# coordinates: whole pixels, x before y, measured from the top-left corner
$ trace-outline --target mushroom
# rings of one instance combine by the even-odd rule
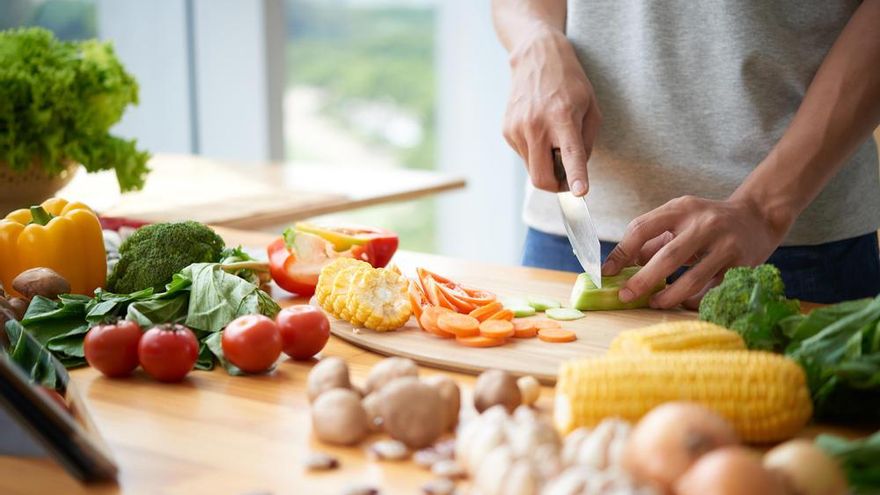
[[[444,431],[452,431],[458,423],[461,399],[460,389],[454,380],[445,375],[434,375],[423,379],[424,383],[436,389],[440,395],[444,405],[445,418],[444,423]]]
[[[442,399],[437,390],[413,377],[404,377],[395,379],[383,387],[379,393],[380,413],[385,431],[393,438],[401,441],[411,448],[418,449],[432,444],[443,432],[445,414]]]
[[[18,320],[23,319],[26,313],[29,303],[28,301],[22,298],[17,297],[13,297],[7,300],[9,304],[15,312],[15,314]]]
[[[380,413],[380,394],[377,392],[368,395],[362,399],[362,404],[367,414],[368,424],[371,430],[376,431],[381,430],[382,424],[382,419]]]
[[[367,415],[360,401],[359,395],[353,391],[348,389],[336,388],[321,394],[315,401],[311,409],[312,429],[320,440],[331,444],[342,445],[353,445],[365,438],[368,432]]]
[[[529,406],[533,405],[540,398],[540,384],[537,379],[530,375],[520,377],[517,381],[517,383],[522,399],[522,404]]]
[[[492,369],[484,372],[477,379],[474,390],[474,405],[478,412],[482,412],[495,405],[502,405],[509,413],[513,412],[515,408],[521,404],[521,393],[515,378],[505,371]]]
[[[411,359],[396,357],[391,357],[383,360],[373,366],[368,375],[364,389],[364,395],[368,395],[379,390],[394,379],[402,377],[418,377],[418,367]]]
[[[48,268],[40,267],[28,269],[16,276],[12,283],[13,289],[29,300],[36,296],[40,296],[50,299],[56,299],[60,294],[70,293],[70,284],[66,279],[53,270]]]
[[[349,370],[347,364],[342,359],[335,357],[322,358],[318,364],[313,367],[308,376],[307,381],[307,394],[310,402],[314,402],[322,394],[332,389],[353,389],[349,377]]]

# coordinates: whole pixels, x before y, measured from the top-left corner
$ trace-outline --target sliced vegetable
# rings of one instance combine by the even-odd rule
[[[569,330],[549,328],[538,329],[538,338],[543,341],[553,343],[563,343],[575,341],[577,338],[575,333]]]
[[[514,317],[519,318],[531,316],[535,315],[537,311],[534,307],[527,305],[522,306],[505,306],[505,308],[511,311],[514,315]]]
[[[537,320],[533,322],[534,327],[538,330],[545,329],[557,329],[561,328],[561,324],[556,321],[546,320]]]
[[[309,296],[314,293],[322,268],[328,264],[333,258],[341,256],[333,250],[332,244],[318,236],[306,233],[297,233],[288,229],[283,236],[275,240],[267,248],[271,274],[274,281],[284,290],[304,296]]]
[[[438,320],[441,315],[452,312],[447,308],[435,306],[429,306],[423,310],[422,316],[419,318],[419,322],[422,329],[437,336],[444,338],[450,338],[455,337],[455,334],[441,329],[438,324]]]
[[[497,338],[506,338],[513,337],[515,333],[513,323],[505,320],[489,320],[482,322],[479,326],[479,334],[486,337]]]
[[[570,308],[550,308],[544,313],[547,317],[555,320],[566,321],[576,320],[585,317],[584,313],[576,309]]]
[[[514,338],[532,338],[537,336],[538,329],[535,325],[535,322],[530,320],[515,320],[512,322],[514,329]]]
[[[344,252],[356,248],[357,258],[367,262],[376,267],[385,267],[389,262],[397,250],[399,243],[398,235],[392,231],[380,228],[355,225],[321,225],[304,222],[299,222],[294,225],[294,230],[316,235],[330,242],[337,252]]]
[[[459,338],[456,339],[457,342],[468,347],[481,347],[479,348],[501,346],[505,344],[506,340],[502,339],[487,337],[480,335],[479,336]]]
[[[427,297],[431,304],[444,306],[462,313],[469,313],[475,309],[493,302],[497,298],[494,294],[478,289],[468,287],[457,283],[448,278],[442,276],[423,268],[417,268],[418,279]]]
[[[542,312],[552,308],[557,308],[561,307],[561,303],[554,299],[545,297],[537,296],[531,296],[527,298],[527,304],[533,308],[537,311]]]
[[[418,284],[413,281],[409,282],[408,294],[413,313],[416,319],[420,318],[424,307],[428,304],[424,294]]]
[[[623,268],[618,275],[607,277],[602,277],[602,289],[597,288],[587,274],[583,273],[579,275],[573,287],[571,295],[571,307],[580,310],[614,310],[633,309],[647,307],[651,295],[665,287],[665,281],[660,283],[639,299],[626,303],[620,302],[618,294],[619,290],[627,280],[636,274],[641,267],[637,266]]]
[[[495,301],[475,309],[468,314],[480,321],[484,321],[496,313],[504,308],[501,302]]]
[[[514,317],[514,313],[508,309],[503,309],[493,314],[487,320],[503,320],[512,321]]]
[[[440,315],[437,319],[437,323],[440,330],[454,334],[457,338],[475,336],[480,334],[480,322],[476,319],[472,317],[452,312],[448,312]]]

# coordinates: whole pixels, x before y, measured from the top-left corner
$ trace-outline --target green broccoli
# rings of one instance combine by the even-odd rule
[[[173,275],[193,263],[206,262],[220,262],[226,243],[212,230],[203,224],[193,221],[175,223],[163,223],[146,226],[139,229],[121,244],[119,251],[120,258],[108,280],[108,290],[118,293],[129,293],[152,287],[155,291],[161,291],[171,280]]]
[[[738,267],[728,270],[721,284],[707,292],[700,305],[699,310],[700,319],[712,322],[739,332],[743,337],[749,348],[769,350],[780,350],[785,344],[785,337],[779,327],[779,322],[786,317],[799,313],[799,301],[785,298],[785,288],[779,270],[773,265],[765,264],[754,268],[748,267]]]

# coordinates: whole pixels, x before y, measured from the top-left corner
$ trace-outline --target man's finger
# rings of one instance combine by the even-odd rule
[[[646,242],[639,252],[638,259],[638,265],[645,265],[661,248],[674,239],[674,236],[671,232],[667,231],[654,238]]]
[[[629,302],[638,298],[647,293],[679,268],[695,253],[702,249],[700,236],[693,230],[688,230],[679,235],[673,240],[660,249],[652,259],[630,279],[626,283],[619,293],[619,299],[623,302]]]
[[[711,252],[688,270],[671,285],[654,295],[651,299],[651,307],[666,309],[674,307],[686,300],[695,296],[706,290],[708,285],[715,276],[724,269],[729,262],[729,255],[721,250],[716,250]]]
[[[585,178],[587,187],[587,191],[589,191],[589,160],[592,154],[593,149],[601,124],[602,117],[597,104],[594,100],[584,117],[581,128],[581,132],[585,151],[585,158],[587,162],[587,166],[585,169],[586,174]]]
[[[527,134],[528,162],[528,169],[532,184],[539,189],[554,192],[558,190],[558,183],[553,172],[552,149],[551,143],[544,133],[539,133]]]
[[[567,177],[568,189],[576,196],[583,196],[587,191],[587,158],[582,137],[580,121],[569,120],[567,121],[554,123],[553,132],[556,138],[556,142],[560,150],[562,161]]]
[[[606,276],[616,275],[623,268],[632,264],[636,261],[644,245],[650,240],[667,231],[675,232],[675,221],[679,213],[665,205],[634,219],[629,225],[623,237],[608,256],[602,267],[602,274]]]

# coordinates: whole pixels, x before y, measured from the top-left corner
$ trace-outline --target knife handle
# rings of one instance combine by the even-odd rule
[[[554,175],[558,183],[560,191],[565,191],[569,190],[566,173],[559,148],[553,148],[552,150],[554,169]]]

